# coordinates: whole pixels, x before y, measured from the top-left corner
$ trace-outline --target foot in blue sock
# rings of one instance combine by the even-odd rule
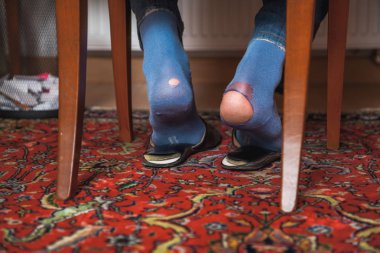
[[[153,131],[151,139],[156,146],[164,145],[193,144],[198,144],[201,140],[205,132],[205,125],[196,112],[191,81],[191,76],[188,58],[182,45],[178,32],[176,20],[175,16],[168,12],[164,11],[157,11],[147,16],[140,26],[140,31],[141,39],[144,51],[144,60],[143,67],[144,73],[147,83],[148,96],[150,105],[150,121]]]
[[[281,122],[276,107],[274,99],[274,92],[281,79],[285,54],[283,50],[276,45],[264,40],[252,40],[249,45],[238,67],[235,75],[233,79],[226,89],[221,104],[220,111],[222,120],[237,130],[236,135],[238,142],[243,146],[256,146],[266,149],[276,151],[280,151],[281,147]]]

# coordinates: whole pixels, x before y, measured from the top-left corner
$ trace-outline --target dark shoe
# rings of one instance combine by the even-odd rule
[[[183,163],[193,154],[211,149],[217,146],[221,141],[221,136],[219,132],[213,127],[205,122],[206,130],[201,142],[195,145],[190,144],[172,145],[165,145],[155,146],[150,139],[146,152],[143,156],[143,164],[148,167],[163,168],[173,167],[179,165]]]
[[[254,146],[241,146],[236,137],[236,132],[237,131],[233,130],[232,139],[233,144],[238,147],[235,151],[228,153],[226,157],[222,160],[222,168],[232,170],[257,170],[265,167],[269,165],[275,161],[280,160],[281,156],[281,152],[269,150],[260,147]]]

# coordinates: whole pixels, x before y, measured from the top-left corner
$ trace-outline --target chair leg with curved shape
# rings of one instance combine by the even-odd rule
[[[340,140],[340,124],[343,88],[344,76],[344,68],[348,21],[349,5],[349,0],[334,0],[329,2],[329,12],[334,15],[329,15],[328,28],[328,56],[327,95],[327,147],[330,149],[338,149]]]
[[[131,142],[133,138],[133,135],[131,105],[131,32],[131,14],[129,5],[129,1],[123,0],[108,0],[110,20],[111,32],[112,56],[114,75],[117,108],[121,141]]]
[[[7,23],[7,29],[8,45],[9,55],[8,59],[9,67],[9,72],[11,75],[20,74],[21,72],[21,59],[20,50],[19,17],[19,0],[5,0],[5,4]]]
[[[287,0],[286,46],[285,74],[284,79],[284,105],[283,128],[282,161],[282,176],[281,199],[281,209],[286,212],[290,212],[295,209],[297,196],[299,172],[304,128],[307,90],[311,43],[315,4],[315,0]]]
[[[66,199],[72,196],[76,192],[78,171],[82,136],[83,126],[83,119],[85,95],[86,71],[87,41],[87,0],[56,0],[57,31],[58,43],[59,93],[59,122],[58,173],[57,196],[60,199]]]

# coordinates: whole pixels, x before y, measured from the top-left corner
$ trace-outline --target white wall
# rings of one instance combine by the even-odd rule
[[[179,6],[185,24],[184,43],[187,50],[192,51],[226,51],[243,50],[250,37],[253,26],[254,15],[261,6],[261,0],[180,0]],[[348,48],[355,49],[365,49],[380,48],[380,0],[351,0],[350,5],[349,31],[348,34]],[[107,2],[106,0],[89,0],[89,40],[88,42],[90,50],[110,50],[109,24]],[[324,48],[326,44],[327,21],[325,20],[313,44],[314,48]],[[138,42],[136,34],[136,29],[135,20],[133,20],[133,50],[139,50]]]

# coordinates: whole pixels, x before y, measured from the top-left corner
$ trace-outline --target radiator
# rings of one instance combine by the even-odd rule
[[[179,0],[179,7],[185,24],[184,41],[185,48],[190,51],[240,51],[245,49],[246,45],[250,38],[254,25],[254,16],[261,5],[261,0]],[[350,5],[349,26],[347,47],[350,49],[380,49],[380,0],[351,0]],[[111,50],[110,42],[108,9],[106,0],[89,0],[89,15],[88,46],[90,50]],[[313,49],[322,49],[326,47],[327,33],[327,19],[322,24],[313,43]],[[140,51],[136,31],[136,22],[133,17],[132,30],[132,49]]]

